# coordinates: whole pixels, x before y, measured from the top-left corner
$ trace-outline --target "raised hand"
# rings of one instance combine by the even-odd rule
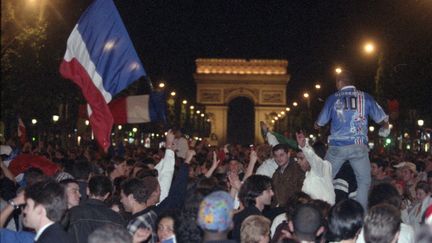
[[[171,129],[167,131],[166,140],[166,148],[169,149],[173,149],[174,134]]]

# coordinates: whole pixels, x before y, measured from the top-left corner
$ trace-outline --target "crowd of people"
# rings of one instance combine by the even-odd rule
[[[287,242],[432,242],[432,154],[395,151],[369,154],[367,147],[367,116],[383,125],[380,135],[388,135],[388,118],[372,98],[352,87],[348,76],[342,76],[337,82],[338,92],[328,100],[317,122],[317,128],[331,122],[331,132],[327,145],[321,141],[309,141],[301,131],[283,141],[262,121],[261,126],[266,143],[249,146],[227,144],[223,146],[211,146],[205,142],[186,139],[180,129],[166,131],[164,148],[150,149],[137,145],[117,143],[107,156],[89,144],[64,149],[57,145],[41,142],[19,146],[11,140],[1,146],[0,197],[1,201],[0,234],[1,242],[87,242],[91,243],[148,242],[152,243],[199,242],[240,242],[244,243]],[[345,104],[340,102],[346,95],[352,97]]]

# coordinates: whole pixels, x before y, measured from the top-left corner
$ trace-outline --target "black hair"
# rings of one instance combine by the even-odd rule
[[[106,195],[107,193],[112,194],[113,190],[113,185],[111,181],[107,176],[102,175],[92,176],[88,183],[88,187],[90,195],[95,196],[102,197]]]
[[[322,216],[320,210],[315,206],[311,204],[305,204],[298,206],[294,213],[292,220],[294,230],[294,234],[296,235],[299,240],[306,240],[310,241],[315,240],[317,232],[322,225]]]
[[[388,183],[380,183],[382,184],[375,185],[370,191],[368,199],[368,207],[370,208],[378,204],[383,203],[387,203],[397,208],[400,208],[402,201],[401,197],[398,192],[396,188],[392,185]]]
[[[121,189],[126,196],[128,196],[132,194],[135,200],[139,203],[145,203],[148,199],[151,193],[149,189],[149,185],[146,185],[145,181],[142,179],[135,178],[131,178],[124,181],[121,185]],[[145,177],[148,178],[152,178],[150,177]]]
[[[429,184],[425,181],[419,181],[416,185],[415,189],[417,190],[420,189],[424,191],[425,193],[429,193],[431,192],[431,188]]]
[[[256,204],[255,199],[262,194],[265,190],[269,189],[272,185],[272,181],[270,177],[262,175],[253,175],[246,179],[246,180],[241,187],[238,195],[239,199],[244,205],[246,207],[251,206]]]
[[[332,241],[339,241],[351,239],[354,239],[359,231],[363,225],[364,210],[362,206],[356,201],[351,199],[347,199],[339,202],[331,208],[328,220],[328,230],[326,235],[327,240]]]
[[[378,159],[373,159],[375,160],[371,161],[371,163],[375,163],[377,166],[378,167],[383,169],[384,171],[388,166],[388,162],[380,158],[376,158]]]
[[[31,199],[35,202],[34,206],[41,205],[45,208],[46,213],[46,217],[52,221],[56,222],[60,221],[63,215],[67,208],[67,202],[64,189],[61,185],[53,180],[49,179],[50,180],[46,180],[34,183],[25,189],[25,196],[27,199]]]
[[[273,153],[279,150],[283,150],[284,152],[288,153],[289,149],[288,145],[284,144],[279,144],[275,145],[272,149],[272,153]]]
[[[382,203],[374,206],[369,209],[364,221],[364,236],[365,242],[391,242],[394,238],[397,233],[400,229],[400,225],[401,219],[400,210],[390,204]]]
[[[313,149],[315,153],[316,154],[322,159],[324,159],[326,154],[326,146],[323,142],[318,140],[318,141],[315,142],[312,146]]]
[[[307,194],[301,191],[297,191],[299,192],[295,192],[292,196],[291,195],[288,199],[285,205],[286,205],[286,211],[285,211],[287,219],[292,219],[292,218],[297,207],[298,207],[303,204],[309,203],[312,200],[310,196]]]
[[[72,183],[78,184],[79,185],[78,181],[74,179],[69,178],[67,179],[62,180],[58,183],[61,183],[59,184],[65,187],[69,184]]]

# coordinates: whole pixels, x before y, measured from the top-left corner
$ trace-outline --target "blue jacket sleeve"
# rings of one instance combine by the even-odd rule
[[[170,209],[177,208],[182,208],[186,195],[189,172],[189,164],[184,163],[181,164],[177,175],[174,180],[169,192],[168,196],[159,204],[154,208],[155,212],[159,215],[164,212]]]

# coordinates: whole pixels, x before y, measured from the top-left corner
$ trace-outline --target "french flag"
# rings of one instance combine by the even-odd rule
[[[144,95],[121,97],[114,100],[109,104],[109,107],[113,117],[114,123],[119,125],[128,124],[144,123],[154,121],[161,121],[166,122],[166,107],[165,102],[166,98],[164,92],[153,92],[148,95]]]
[[[134,48],[127,31],[115,6],[112,0],[95,0],[82,15],[73,30],[68,39],[66,52],[63,60],[60,66],[60,73],[65,78],[70,79],[80,87],[84,96],[88,103],[88,107],[89,119],[96,139],[103,149],[107,151],[110,145],[110,136],[113,123],[113,118],[108,105],[114,96],[127,87],[133,82],[146,74],[142,64]]]

